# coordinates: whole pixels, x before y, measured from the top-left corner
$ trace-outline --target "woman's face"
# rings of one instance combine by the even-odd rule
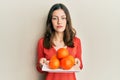
[[[66,21],[67,23],[66,19],[66,15],[62,9],[57,9],[59,10],[55,10],[52,15],[52,21],[53,27],[56,32],[64,32],[64,31],[66,27]]]

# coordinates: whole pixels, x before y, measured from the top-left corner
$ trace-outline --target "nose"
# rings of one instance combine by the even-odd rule
[[[58,22],[56,23],[61,24],[62,20],[59,18],[58,17]]]

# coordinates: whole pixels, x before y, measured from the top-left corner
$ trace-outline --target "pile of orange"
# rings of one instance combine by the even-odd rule
[[[65,48],[60,48],[59,50],[58,48],[57,54],[53,56],[52,57],[49,62],[49,68],[54,69],[61,68],[65,70],[69,70],[68,69],[72,68],[75,63],[75,60],[73,56],[69,54],[68,50]]]

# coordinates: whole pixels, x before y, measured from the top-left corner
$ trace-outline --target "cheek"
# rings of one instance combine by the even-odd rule
[[[52,24],[53,26],[57,24],[56,23],[55,21],[52,21]]]
[[[52,22],[52,25],[55,30],[56,23],[54,22]]]
[[[65,24],[68,22],[65,20],[64,23]]]
[[[67,24],[67,22],[64,22],[65,27]]]

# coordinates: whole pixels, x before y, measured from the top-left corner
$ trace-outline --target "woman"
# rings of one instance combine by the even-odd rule
[[[44,72],[41,69],[41,64],[42,66],[44,62],[45,63],[49,60],[50,60],[51,57],[56,54],[56,53],[59,48],[63,48],[63,47],[67,49],[71,55],[75,57],[75,64],[79,65],[80,69],[82,69],[83,65],[82,65],[81,48],[81,43],[79,38],[75,36],[76,32],[75,29],[72,28],[71,20],[69,12],[65,5],[61,4],[54,4],[51,8],[49,12],[46,24],[46,29],[44,37],[40,38],[40,40],[38,42],[38,55],[37,70],[40,72]],[[47,76],[46,74],[46,80],[76,80],[76,77],[74,72],[70,73],[61,73],[57,72],[57,73],[50,72],[46,72]]]

